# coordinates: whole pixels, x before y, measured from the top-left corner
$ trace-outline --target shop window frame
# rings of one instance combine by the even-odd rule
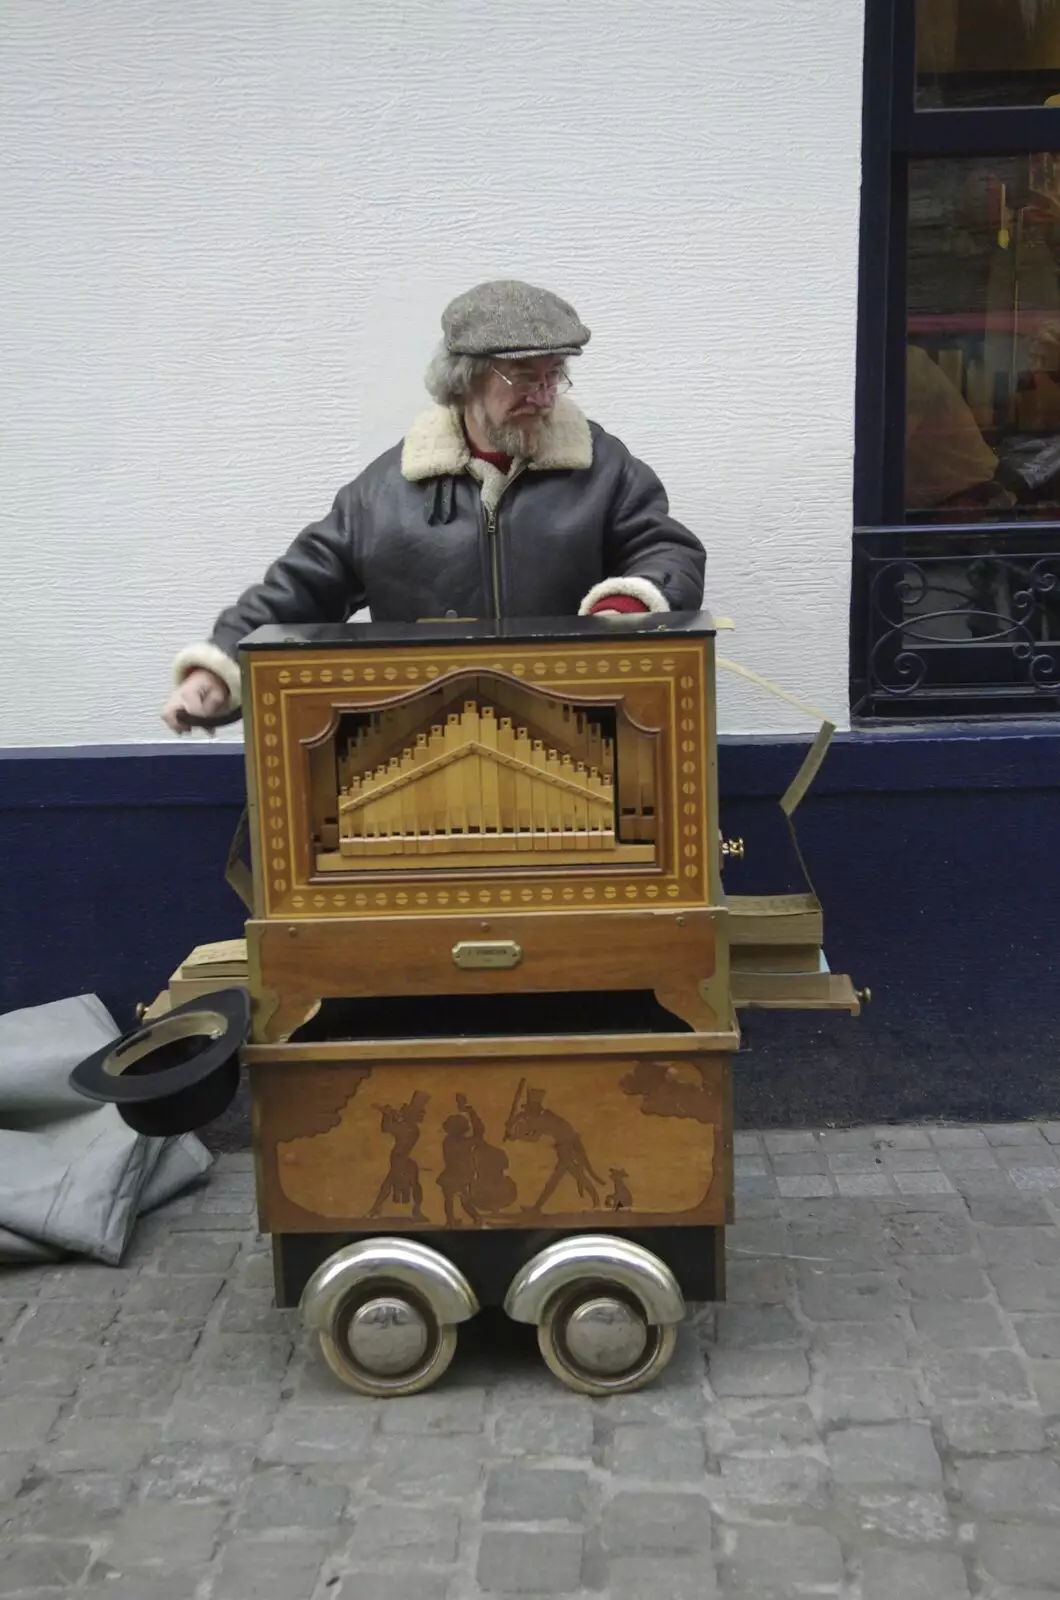
[[[918,158],[1012,156],[1060,149],[1060,107],[917,108],[916,0],[865,0],[866,15],[853,515],[854,524],[850,629],[850,711],[854,723],[952,719],[1053,716],[1060,714],[1060,659],[1053,674],[1052,652],[1038,649],[1038,628],[1030,646],[1018,629],[951,645],[931,645],[926,673],[915,660],[896,661],[902,647],[884,636],[895,631],[880,603],[881,584],[910,583],[927,532],[932,535],[939,560],[978,529],[989,535],[989,553],[1006,570],[1016,560],[1016,572],[1060,572],[1060,521],[963,522],[959,525],[906,523],[904,500],[909,165]],[[1052,584],[1040,595],[1032,582],[1020,602],[1028,618],[1039,614],[1039,600],[1052,609]]]

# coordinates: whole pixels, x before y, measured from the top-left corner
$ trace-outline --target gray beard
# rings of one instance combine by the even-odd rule
[[[525,428],[514,423],[492,425],[481,409],[476,409],[475,421],[487,439],[491,450],[515,458],[532,459],[541,435],[541,422]]]

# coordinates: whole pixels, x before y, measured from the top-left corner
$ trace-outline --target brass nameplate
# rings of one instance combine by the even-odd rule
[[[466,970],[509,969],[516,967],[522,960],[522,948],[516,941],[465,941],[455,944],[452,952],[454,964],[458,967]]]

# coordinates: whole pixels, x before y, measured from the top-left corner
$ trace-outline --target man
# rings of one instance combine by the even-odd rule
[[[188,731],[181,713],[212,716],[239,706],[238,643],[255,628],[270,623],[341,622],[366,605],[375,621],[413,623],[430,618],[558,617],[620,611],[698,610],[702,600],[705,554],[697,538],[669,516],[666,493],[655,474],[567,399],[569,359],[579,355],[591,336],[572,306],[548,291],[510,280],[480,285],[451,302],[442,316],[444,341],[427,372],[427,387],[436,404],[415,421],[404,439],[339,492],[329,516],[308,526],[263,578],[218,618],[210,641],[182,650],[174,666],[176,687],[162,714],[174,732]]]

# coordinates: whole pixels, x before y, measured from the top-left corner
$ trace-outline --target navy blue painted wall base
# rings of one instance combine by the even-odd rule
[[[775,1126],[930,1118],[1007,1119],[1060,1113],[1060,1022],[1057,1017],[1057,923],[1060,895],[1060,726],[1039,724],[840,736],[798,818],[800,839],[825,910],[826,945],[831,964],[874,992],[861,1020],[784,1013],[745,1013],[746,1045],[735,1076],[738,1124]],[[239,747],[174,745],[0,752],[0,1011],[96,991],[123,1026],[131,1026],[135,1002],[151,1000],[194,944],[240,934],[244,908],[223,880],[224,862],[242,802],[243,766]],[[723,831],[746,839],[747,859],[725,873],[730,892],[769,892],[802,886],[776,803],[806,748],[798,739],[724,739],[720,755]],[[213,1141],[230,1147],[248,1138],[244,1106],[212,1130]]]

